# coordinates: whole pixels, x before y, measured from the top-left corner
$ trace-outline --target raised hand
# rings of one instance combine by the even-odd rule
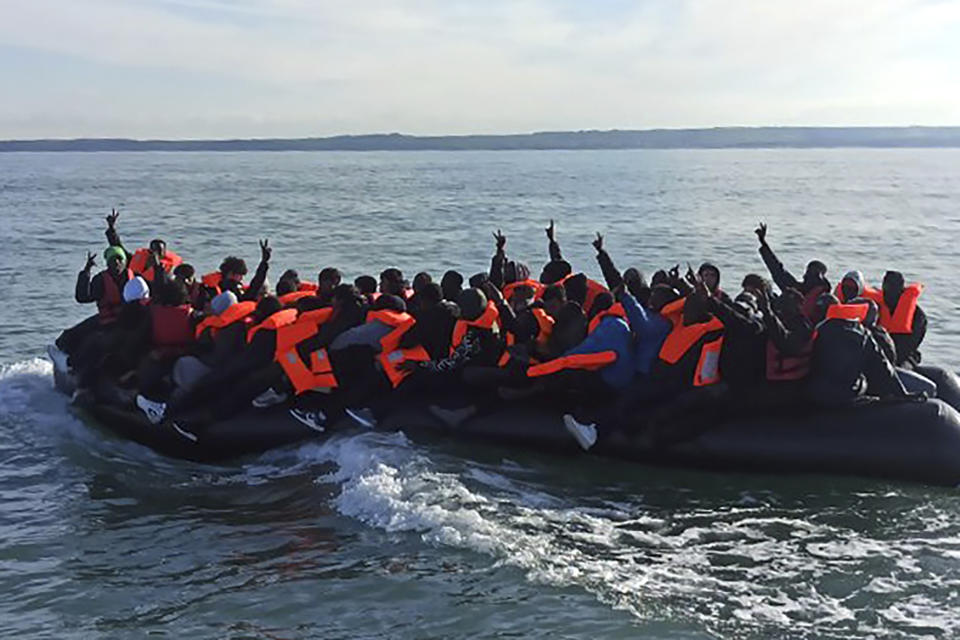
[[[693,282],[694,290],[696,294],[705,298],[709,298],[710,294],[704,282],[702,277],[697,273],[693,273]]]
[[[757,300],[759,310],[765,315],[769,315],[771,311],[770,301],[766,291],[762,289],[755,289],[753,292]]]
[[[688,265],[688,269],[685,275],[685,278],[690,284],[695,286],[697,275],[692,268],[689,262]]]
[[[598,253],[603,252],[603,236],[597,231],[595,240],[593,240],[592,244]]]
[[[667,272],[668,276],[671,281],[675,281],[679,279],[679,263],[670,268]]]
[[[85,266],[83,270],[88,272],[96,263],[96,259],[94,254],[88,251]]]
[[[496,241],[496,248],[498,253],[503,251],[507,240],[506,236],[502,234],[501,230],[498,229],[493,235]]]
[[[116,222],[119,217],[120,213],[119,209],[113,208],[112,207],[111,212],[112,213],[105,217],[109,229],[114,229]]]
[[[758,226],[755,230],[755,234],[756,234],[761,244],[766,244],[767,225],[763,222],[760,222]]]
[[[550,225],[545,230],[547,236],[550,241],[555,241],[555,223],[553,219],[550,219]]]
[[[261,241],[260,240],[259,244],[261,252],[261,262],[269,262],[271,258],[272,254],[272,250],[269,246],[269,239],[265,239]]]

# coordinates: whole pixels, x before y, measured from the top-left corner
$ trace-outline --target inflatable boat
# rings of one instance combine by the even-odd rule
[[[950,486],[960,485],[960,413],[951,405],[960,406],[960,385],[955,375],[942,369],[928,368],[924,373],[939,382],[941,399],[877,402],[833,411],[811,410],[777,414],[731,417],[670,439],[651,438],[643,425],[598,424],[599,439],[588,453],[648,464],[743,472],[810,473],[866,476]],[[307,440],[359,429],[342,411],[328,410],[324,422],[310,427],[293,417],[286,405],[259,410],[252,408],[226,421],[208,426],[194,441],[167,425],[152,425],[131,402],[88,401],[76,403],[77,409],[120,437],[138,442],[164,455],[207,463],[249,455]],[[481,441],[492,445],[571,454],[583,454],[577,442],[566,432],[560,411],[534,402],[504,403],[489,411],[481,410],[453,427],[434,416],[426,398],[397,407],[378,420],[377,429],[402,430],[415,440],[434,441],[440,438]],[[74,389],[71,374],[55,369],[56,388],[70,395]]]

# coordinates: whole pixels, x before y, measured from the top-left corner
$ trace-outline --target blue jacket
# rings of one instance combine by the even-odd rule
[[[608,316],[603,318],[595,330],[583,342],[563,355],[571,355],[595,353],[606,351],[613,351],[617,353],[617,360],[599,370],[602,379],[612,388],[616,390],[621,390],[627,387],[633,379],[636,370],[635,353],[631,331],[629,325],[621,318],[614,316]]]
[[[647,376],[658,356],[663,343],[672,329],[671,322],[659,314],[651,311],[642,306],[629,292],[625,292],[620,295],[619,300],[628,317],[630,328],[634,335],[636,371]]]

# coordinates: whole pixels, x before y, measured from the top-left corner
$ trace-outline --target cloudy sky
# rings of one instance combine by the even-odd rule
[[[354,0],[0,0],[0,138],[107,136],[183,138],[297,136],[396,131],[421,134],[773,124],[848,125],[960,124],[960,0]]]

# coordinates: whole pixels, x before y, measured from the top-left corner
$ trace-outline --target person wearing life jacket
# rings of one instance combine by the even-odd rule
[[[407,282],[404,278],[401,270],[397,268],[388,268],[380,273],[379,292],[382,294],[396,295],[406,300],[411,293]]]
[[[765,326],[760,313],[757,308],[758,304],[755,296],[749,292],[740,292],[734,301],[728,301],[707,288],[706,281],[698,278],[697,283],[701,293],[706,299],[709,312],[723,324],[723,341],[719,362],[719,373],[727,387],[737,394],[746,389],[753,389],[765,379],[766,349],[767,338]]]
[[[361,275],[354,280],[354,285],[361,295],[366,299],[368,304],[372,304],[375,299],[379,296],[378,287],[378,282],[376,278],[370,275]]]
[[[283,306],[290,308],[300,308],[300,301],[315,296],[315,292],[307,289],[301,289],[299,279],[287,278],[282,277],[277,284],[275,293]]]
[[[424,347],[432,359],[439,359],[448,355],[454,327],[459,316],[459,308],[456,304],[443,299],[441,287],[436,283],[430,283],[422,288],[418,294],[420,302],[420,309],[416,318],[417,322],[403,335],[400,344],[400,349],[410,349],[419,345]]]
[[[198,323],[195,329],[195,343],[191,354],[179,358],[174,364],[171,377],[175,386],[174,395],[184,393],[192,389],[204,376],[223,366],[246,347],[246,337],[252,315],[256,309],[256,303],[252,301],[238,302],[235,295],[229,291],[225,291],[214,298],[210,303],[210,313]]]
[[[238,391],[238,382],[247,378],[271,364],[275,358],[278,328],[295,322],[298,312],[293,309],[285,309],[275,296],[266,296],[258,301],[256,309],[250,316],[251,320],[246,328],[245,347],[226,362],[199,381],[193,389],[172,403],[170,407],[142,393],[137,398],[137,405],[153,424],[161,423],[170,408],[172,416],[187,410],[205,401],[218,403],[218,416],[235,410],[251,400]]]
[[[108,329],[116,322],[123,302],[122,293],[124,285],[135,276],[126,266],[126,254],[118,247],[108,247],[103,254],[108,267],[91,277],[90,272],[95,263],[94,254],[88,253],[85,266],[78,274],[75,289],[75,299],[79,304],[97,303],[98,313],[62,332],[55,342],[55,346],[48,349],[52,359],[62,368],[67,366],[70,356],[78,352],[85,341],[89,339],[96,333]]]
[[[807,390],[809,399],[815,404],[824,407],[837,407],[848,406],[861,397],[869,395],[883,397],[907,397],[907,392],[897,376],[890,361],[886,358],[868,329],[862,323],[867,305],[844,305],[833,294],[822,294],[818,300],[814,319],[817,323],[817,335],[815,339]]]
[[[802,280],[797,280],[784,266],[778,259],[766,241],[767,231],[767,224],[761,223],[755,231],[760,243],[760,254],[771,275],[772,279],[781,291],[791,288],[800,292],[804,297],[803,311],[806,316],[812,319],[815,314],[816,302],[820,295],[831,291],[830,282],[826,279],[827,267],[822,261],[814,260],[809,262],[804,273]]]
[[[711,297],[720,299],[729,305],[734,301],[720,287],[720,270],[713,263],[705,262],[700,265],[697,271],[697,276],[702,279],[705,286]]]
[[[108,329],[96,332],[83,342],[79,349],[70,359],[79,389],[92,389],[100,379],[120,380],[137,369],[139,363],[149,350],[150,322],[150,287],[142,277],[135,276],[124,285],[123,302],[116,322],[110,325]]]
[[[924,339],[927,328],[927,316],[917,302],[923,290],[923,284],[915,283],[906,286],[902,273],[895,271],[887,271],[883,278],[882,289],[876,300],[880,310],[879,324],[889,332],[896,346],[897,355],[896,366],[909,369],[915,368],[922,362],[919,348]]]
[[[857,298],[863,298],[871,300],[876,300],[880,297],[880,292],[866,285],[863,274],[858,269],[846,272],[833,293],[841,303],[849,303]]]
[[[412,285],[412,295],[406,301],[407,312],[416,318],[420,313],[422,305],[422,292],[427,286],[433,283],[431,275],[426,272],[418,272],[414,277]]]
[[[128,266],[136,275],[141,275],[152,287],[156,274],[155,267],[160,266],[168,276],[172,273],[173,269],[183,262],[182,258],[173,251],[168,250],[166,242],[161,239],[153,239],[147,247],[138,249],[131,253],[124,246],[116,229],[116,223],[120,215],[118,209],[112,209],[111,214],[106,217],[107,225],[106,236],[109,245],[120,247],[127,254]]]
[[[788,288],[772,302],[763,288],[756,290],[758,305],[766,330],[765,379],[769,387],[779,392],[774,402],[791,400],[799,397],[797,391],[809,374],[813,349],[814,333],[813,323],[803,312],[804,297],[797,289]]]
[[[194,311],[190,305],[188,292],[183,283],[171,281],[160,289],[159,296],[149,307],[150,329],[149,343],[150,351],[147,357],[143,359],[138,370],[138,379],[140,392],[148,397],[158,397],[164,395],[171,390],[164,379],[171,371],[176,360],[187,353],[195,341],[195,318]]]
[[[440,284],[444,300],[449,302],[456,303],[459,295],[463,288],[464,278],[462,274],[454,270],[447,270],[442,277]]]
[[[208,301],[220,293],[228,290],[234,293],[239,301],[256,301],[260,299],[267,276],[272,250],[269,245],[269,240],[265,239],[259,242],[261,253],[261,258],[253,278],[247,286],[242,282],[247,273],[247,266],[244,260],[235,256],[229,256],[223,260],[217,272],[208,273],[201,278],[201,282],[205,289]]]
[[[483,284],[482,289],[487,298],[497,306],[500,327],[504,335],[506,348],[498,365],[502,368],[514,369],[518,367],[524,370],[531,364],[548,359],[548,344],[555,322],[547,313],[540,302],[535,300],[535,288],[521,282],[510,289],[510,299],[494,285],[491,280]],[[508,375],[495,382],[507,381]]]

